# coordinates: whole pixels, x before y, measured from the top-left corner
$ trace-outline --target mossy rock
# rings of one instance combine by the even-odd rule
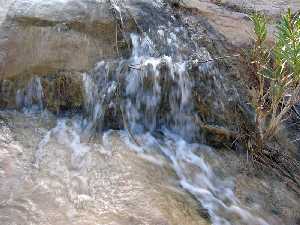
[[[58,112],[62,110],[70,110],[75,109],[80,110],[83,105],[83,92],[82,87],[81,74],[67,72],[69,73],[61,73],[57,75],[53,76],[46,77],[42,80],[42,84],[44,95],[44,100],[45,108],[51,111]]]
[[[45,76],[21,76],[23,77],[27,77],[30,79],[9,79],[0,81],[0,108],[15,109],[23,105],[18,105],[17,98],[18,93],[23,96],[26,96],[26,92],[28,92],[28,88],[33,79],[39,79],[42,87],[43,92],[42,99],[43,106],[50,111],[57,113],[63,110],[81,110],[83,103],[83,97],[82,80],[81,73],[75,72],[57,72],[57,73]],[[34,95],[32,101],[33,104],[37,102]]]

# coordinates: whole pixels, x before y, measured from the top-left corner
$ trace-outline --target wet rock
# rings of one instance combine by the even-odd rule
[[[61,110],[71,110],[78,109],[78,110],[82,108],[83,98],[82,82],[82,78],[80,73],[69,73],[65,72],[54,76],[49,76],[43,79],[42,84],[44,96],[43,97],[45,105],[44,107],[52,111],[58,112]]]
[[[246,158],[243,154],[238,154],[225,150],[223,151],[219,151],[221,158],[219,167],[236,178],[235,185],[235,192],[240,201],[242,202],[250,208],[263,211],[264,210],[269,219],[269,223],[274,225],[289,224],[298,224],[297,220],[300,216],[300,208],[299,195],[286,186],[285,181],[271,172],[269,168],[265,168],[253,163],[251,157]]]
[[[17,109],[29,108],[33,106],[37,106],[40,108],[46,108],[51,111],[57,113],[63,110],[80,110],[83,106],[82,74],[81,73],[61,71],[57,73],[43,76],[34,76],[28,75],[28,79],[20,79],[16,78],[12,79],[7,79],[0,81],[0,95],[1,93],[0,104],[0,108],[12,109],[19,108]]]

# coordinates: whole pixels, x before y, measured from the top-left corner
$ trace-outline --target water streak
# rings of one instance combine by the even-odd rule
[[[41,81],[39,77],[33,77],[26,87],[17,91],[16,98],[16,103],[18,108],[23,110],[24,112],[29,111],[39,111],[43,109],[43,99],[44,95],[43,92],[43,88],[41,84]]]
[[[189,144],[179,136],[167,130],[162,130],[163,136],[155,137],[148,133],[139,137],[139,142],[144,143],[142,148],[131,142],[128,136],[122,135],[124,142],[131,144],[129,145],[139,153],[148,154],[158,151],[162,152],[171,162],[176,173],[180,181],[180,185],[194,195],[201,203],[203,207],[207,209],[214,225],[228,225],[233,224],[254,225],[265,225],[269,224],[265,220],[254,214],[252,214],[251,209],[244,207],[235,196],[233,191],[234,183],[232,179],[228,178],[221,178],[216,175],[205,158],[209,158],[215,160],[218,158],[213,149],[207,146],[199,144]]]

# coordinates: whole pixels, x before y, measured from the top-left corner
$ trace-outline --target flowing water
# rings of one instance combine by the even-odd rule
[[[189,43],[185,41],[188,37],[183,27],[160,27],[154,40],[163,47],[162,54],[157,53],[158,46],[146,35],[131,34],[132,46],[132,54],[130,58],[116,61],[99,62],[94,69],[83,75],[83,81],[85,100],[85,114],[67,115],[58,118],[43,110],[43,90],[39,78],[34,78],[24,90],[20,90],[16,96],[19,107],[23,109],[23,114],[15,112],[1,112],[13,122],[15,137],[9,130],[3,130],[1,140],[1,186],[0,219],[2,225],[23,224],[76,224],[80,225],[93,224],[177,224],[181,225],[204,224],[210,223],[199,216],[197,208],[203,207],[207,210],[212,224],[217,225],[237,224],[242,225],[264,225],[268,224],[259,213],[260,207],[250,208],[242,205],[234,193],[234,179],[216,173],[218,158],[213,149],[200,143],[194,143],[199,134],[192,98],[194,82],[189,73],[191,62],[184,49],[189,48]],[[197,66],[199,77],[203,73],[218,74],[218,70],[206,49],[193,46],[200,55],[200,59],[209,61]],[[109,124],[106,120],[108,113],[123,129],[118,131],[108,130]],[[187,193],[191,194],[200,204],[199,206]]]
[[[128,126],[126,128],[127,132],[124,138],[124,142],[131,145],[137,152],[150,155],[154,152],[163,154],[170,162],[180,181],[180,185],[194,195],[208,211],[213,224],[269,224],[261,218],[251,214],[251,210],[243,207],[233,193],[233,180],[219,178],[213,171],[205,157],[217,157],[209,147],[198,144],[190,144],[196,134],[196,120],[193,116],[192,90],[194,83],[188,72],[189,62],[178,54],[178,44],[175,32],[168,34],[161,29],[158,34],[167,41],[164,46],[168,46],[167,50],[171,52],[170,56],[155,57],[155,50],[147,36],[142,38],[136,35],[132,35],[133,51],[132,57],[128,60],[120,62],[113,77],[109,77],[110,72],[109,67],[105,62],[99,63],[95,72],[85,76],[85,83],[87,98],[90,102],[87,106],[93,105],[92,116],[92,123],[103,117],[103,103],[111,101],[112,90],[117,89],[118,84],[125,87],[119,93],[121,99],[119,103],[123,109]],[[204,69],[215,72],[216,68],[210,62],[199,66],[199,72]],[[129,69],[121,71],[125,65],[130,65]],[[206,57],[211,58],[207,52],[202,52]],[[100,83],[100,88],[94,88],[99,86],[96,82]],[[182,32],[179,27],[177,33]],[[100,98],[96,95],[100,93]]]

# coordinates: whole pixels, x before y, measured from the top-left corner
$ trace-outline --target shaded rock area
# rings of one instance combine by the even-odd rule
[[[251,156],[245,157],[244,152],[236,152],[230,151],[226,150],[220,150],[218,155],[220,159],[217,164],[212,165],[221,173],[225,173],[229,174],[235,178],[235,193],[241,202],[250,207],[260,207],[269,213],[273,217],[269,217],[269,223],[273,225],[290,224],[299,224],[300,220],[300,208],[299,195],[293,191],[291,191],[289,184],[283,179],[268,168],[261,167],[252,161]]]
[[[241,58],[239,54],[226,39],[225,40],[221,33],[212,26],[207,19],[197,11],[178,5],[174,7],[174,14],[186,27],[190,34],[190,39],[194,41],[200,48],[195,50],[190,59],[189,73],[195,82],[193,90],[194,101],[197,113],[197,121],[208,144],[220,147],[225,143],[230,145],[240,132],[241,124],[245,123],[251,130],[253,127],[254,115],[248,102],[248,95],[243,80],[245,68],[241,62]]]
[[[33,105],[46,108],[51,111],[58,113],[63,110],[81,110],[83,105],[82,74],[78,72],[58,72],[52,75],[40,76],[42,77],[36,76],[28,75],[29,79],[19,80],[17,76],[12,79],[0,81],[0,90],[1,95],[0,102],[0,106],[9,109],[18,109],[20,110],[25,107],[29,107]],[[42,90],[37,90],[39,88]]]

